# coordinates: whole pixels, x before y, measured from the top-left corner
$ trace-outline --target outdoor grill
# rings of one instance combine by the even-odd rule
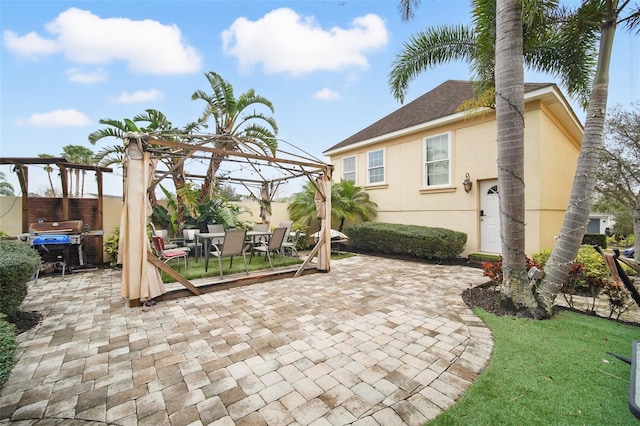
[[[84,265],[83,252],[82,246],[83,242],[83,238],[84,224],[82,220],[68,220],[66,221],[53,221],[49,222],[45,221],[30,224],[29,229],[28,238],[29,244],[38,250],[42,257],[49,252],[64,256],[64,265],[66,265],[70,245],[77,245],[78,249],[80,265]]]

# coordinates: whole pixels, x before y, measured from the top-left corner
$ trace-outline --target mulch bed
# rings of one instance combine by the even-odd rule
[[[534,318],[526,312],[518,311],[509,306],[502,303],[500,293],[491,286],[487,285],[481,285],[463,291],[462,296],[464,301],[470,309],[480,308],[497,316],[509,316]],[[554,314],[562,310],[566,310],[580,314],[591,316],[596,316],[595,312],[590,312],[573,308],[558,306],[554,306]],[[619,319],[605,317],[599,316],[600,318],[624,324],[636,326],[640,326],[640,322],[632,322]]]
[[[13,321],[8,321],[15,325],[18,334],[23,333],[31,329],[36,326],[41,322],[43,318],[41,314],[36,311],[18,311]]]

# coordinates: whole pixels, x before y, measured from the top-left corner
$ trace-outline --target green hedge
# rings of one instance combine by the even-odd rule
[[[27,293],[27,282],[41,264],[41,259],[38,253],[32,248],[25,243],[17,240],[0,240],[0,313],[4,314],[10,319],[14,318],[19,308]]]
[[[458,258],[463,251],[467,240],[467,234],[449,229],[412,225],[396,224],[376,222],[363,222],[345,229],[344,232],[349,236],[351,245],[355,250],[365,252],[396,255],[414,257],[432,260],[444,260]]]
[[[604,234],[584,234],[582,244],[585,245],[597,245],[601,247],[602,249],[606,249],[607,247],[607,236]]]
[[[15,354],[17,347],[17,343],[15,337],[15,327],[13,324],[6,322],[4,315],[0,315],[0,390],[9,377],[12,369],[15,364]]]

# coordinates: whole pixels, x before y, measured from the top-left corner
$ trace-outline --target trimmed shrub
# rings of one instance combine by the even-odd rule
[[[605,282],[609,275],[609,271],[601,255],[590,245],[583,245],[579,249],[575,263],[582,266],[582,268],[572,268],[570,271],[576,273],[574,277],[570,272],[569,280],[576,280],[575,286],[580,287],[604,287]],[[544,268],[551,254],[551,249],[545,249],[533,255],[532,258]]]
[[[6,315],[10,321],[14,318],[19,308],[27,293],[27,282],[41,264],[41,259],[38,253],[32,248],[24,242],[16,240],[0,240],[0,312]]]
[[[9,377],[12,369],[15,364],[15,354],[17,347],[17,343],[15,337],[15,326],[12,324],[7,322],[4,315],[0,315],[0,390]]]
[[[607,247],[607,238],[606,234],[585,234],[583,237],[582,244],[585,245],[597,245],[601,247],[602,249],[606,249]]]
[[[112,232],[108,234],[104,241],[103,245],[107,254],[111,258],[110,263],[111,266],[116,266],[118,257],[119,243],[119,226],[116,226]]]
[[[464,233],[443,228],[375,222],[363,222],[344,229],[345,234],[349,236],[351,246],[356,250],[364,252],[387,254],[414,257],[433,260],[444,260],[456,258],[463,252],[468,236]]]

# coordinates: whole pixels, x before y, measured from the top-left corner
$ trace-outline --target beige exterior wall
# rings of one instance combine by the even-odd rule
[[[334,180],[339,181],[343,175],[343,158],[356,155],[356,185],[363,186],[378,205],[378,216],[374,219],[379,222],[400,223],[442,227],[467,233],[468,237],[464,255],[480,251],[480,205],[479,180],[497,179],[497,154],[495,114],[491,113],[483,117],[458,121],[333,155],[330,160],[335,165]],[[568,200],[580,143],[560,120],[540,100],[527,103],[525,122],[526,242],[526,250],[528,255],[553,245],[554,237],[558,234]],[[424,188],[424,138],[443,133],[450,134],[451,152],[451,183],[449,187],[432,190]],[[367,152],[383,148],[385,160],[385,183],[373,186],[367,184]],[[474,186],[468,195],[462,186],[466,173],[470,174]]]

